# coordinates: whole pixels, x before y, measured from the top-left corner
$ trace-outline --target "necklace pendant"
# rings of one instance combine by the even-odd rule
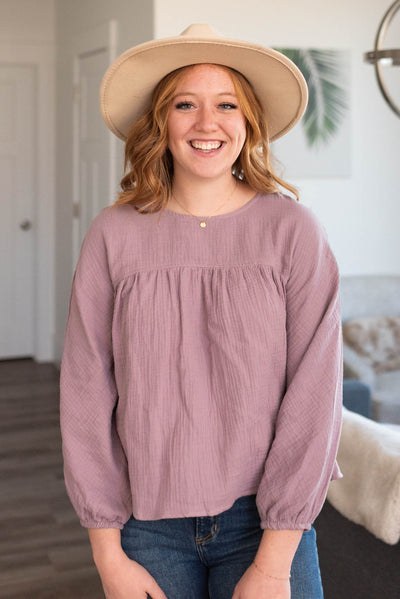
[[[203,221],[201,222],[200,223],[200,227],[204,228],[206,227],[206,223],[207,222]]]

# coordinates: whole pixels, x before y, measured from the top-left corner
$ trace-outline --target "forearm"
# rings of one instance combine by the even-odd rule
[[[265,529],[254,561],[265,573],[271,576],[281,578],[289,578],[291,565],[296,551],[302,536],[304,530],[277,530]]]
[[[144,567],[127,556],[121,547],[121,533],[119,529],[92,529],[88,530],[95,563],[100,575],[106,599],[131,599],[135,597],[146,597],[150,596],[154,599],[167,599],[165,595],[155,580]]]
[[[93,528],[88,530],[89,537],[92,549],[93,557],[95,563],[98,569],[102,569],[105,565],[112,566],[113,562],[121,557],[122,550],[121,543],[121,535],[120,530],[111,528],[107,529],[97,529]]]
[[[290,599],[290,572],[292,561],[304,530],[279,530],[265,529],[256,555],[253,562],[236,585],[232,599],[259,599],[263,598]]]

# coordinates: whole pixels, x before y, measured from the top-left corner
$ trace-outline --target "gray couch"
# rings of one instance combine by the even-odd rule
[[[370,332],[368,337],[364,329],[363,333],[366,343],[365,351],[356,351],[353,347],[344,341],[344,379],[357,379],[366,384],[371,390],[371,416],[376,421],[400,424],[400,369],[393,365],[397,361],[392,359],[392,364],[389,370],[378,364],[378,354],[375,359],[372,351],[381,349],[378,344],[382,341],[377,338],[377,330]],[[360,323],[360,329],[372,320],[367,317],[395,317],[383,319],[375,319],[378,324],[390,321],[398,328],[400,324],[400,275],[360,275],[358,276],[342,276],[340,285],[342,320],[344,325],[356,322],[356,326]],[[389,333],[382,328],[382,336]],[[370,346],[376,343],[376,348]],[[397,358],[400,363],[400,354]]]
[[[362,526],[346,518],[327,501],[315,523],[318,536],[318,545],[325,599],[400,599],[400,544],[390,545],[377,538]],[[381,276],[341,276],[341,307],[343,324],[355,319],[374,316],[400,316],[400,276]],[[381,381],[368,362],[354,352],[348,345],[344,343],[344,365],[343,402],[345,407],[367,418],[371,416],[377,420],[386,420],[399,421],[400,403],[385,402],[381,392]],[[394,397],[400,397],[400,384],[394,379],[390,389]],[[354,451],[360,451],[356,444]]]
[[[325,599],[400,599],[400,544],[390,545],[377,538],[361,525],[355,523],[344,516],[327,501],[315,522],[318,538],[318,548]],[[370,407],[370,391],[367,385],[357,380],[345,380],[343,387],[343,404],[350,409],[368,418]],[[355,452],[360,451],[356,445]]]

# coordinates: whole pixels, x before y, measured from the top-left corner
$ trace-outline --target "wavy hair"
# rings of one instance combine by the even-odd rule
[[[169,109],[177,86],[191,65],[173,71],[160,80],[153,92],[150,106],[143,116],[134,122],[128,133],[125,145],[124,176],[121,181],[121,191],[114,205],[131,204],[141,212],[157,212],[166,206],[172,192],[173,174],[173,160],[168,145],[167,121]],[[246,138],[242,149],[232,168],[232,174],[238,179],[246,183],[257,192],[269,193],[278,192],[282,186],[289,191],[299,200],[297,189],[277,176],[273,169],[268,139],[268,127],[260,103],[247,79],[239,72],[225,66],[217,65],[228,73],[232,80],[238,100],[246,121]],[[137,207],[145,202],[145,206]]]

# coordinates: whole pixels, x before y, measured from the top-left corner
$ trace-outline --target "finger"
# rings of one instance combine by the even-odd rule
[[[167,599],[166,595],[165,594],[159,586],[154,579],[153,580],[148,586],[148,592],[152,599]]]

